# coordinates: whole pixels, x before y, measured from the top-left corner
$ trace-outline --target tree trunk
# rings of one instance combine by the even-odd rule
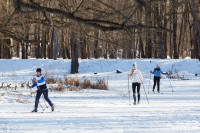
[[[21,50],[22,54],[22,59],[25,59],[25,49],[23,39],[21,40],[21,44],[22,52]]]
[[[47,50],[46,52],[47,46],[47,42],[48,44],[47,37],[47,32],[45,31],[43,35],[44,40],[43,43],[43,56],[45,60],[46,58]]]
[[[21,43],[17,42],[16,55],[17,58],[21,57],[20,56],[20,44]]]
[[[147,53],[147,58],[152,58],[152,44],[151,33],[152,35],[151,30],[148,30],[147,28],[146,32],[147,32],[146,36],[147,40],[146,38],[147,42],[147,48],[146,55]],[[148,26],[152,26],[151,13],[151,12],[150,8],[147,8],[146,11],[146,22]],[[150,5],[148,6],[151,6],[151,2]]]
[[[132,59],[134,57],[133,52],[133,42],[134,44],[133,39],[133,35],[131,32],[128,39],[127,38],[128,42],[128,46],[127,53],[127,57],[128,59]],[[117,53],[117,49],[118,49],[116,45],[115,44],[116,49],[116,53]]]
[[[2,59],[2,43],[0,43],[0,59]]]
[[[65,43],[64,32],[62,31],[61,35],[62,33],[61,37],[62,35],[61,40],[61,48],[62,58],[65,59],[66,59],[65,45]]]
[[[98,40],[99,32],[97,31],[94,32],[95,36],[94,34],[95,38],[94,45],[94,55],[95,59],[98,59],[99,58],[98,51]]]
[[[80,40],[81,54],[81,59],[86,59],[87,58],[86,49],[87,48],[86,43],[86,38],[83,34],[81,30],[80,35]]]
[[[196,12],[198,8],[197,9],[196,5],[193,0],[191,0],[191,6],[193,21],[193,47],[194,45],[193,50],[195,50],[196,55],[196,59],[197,57],[200,61],[200,24],[197,12]]]
[[[57,60],[58,49],[57,46],[57,30],[58,29],[54,28],[54,60]]]
[[[177,59],[179,58],[177,48],[177,41],[176,43],[177,35],[177,11],[175,10],[177,10],[175,6],[176,2],[175,0],[173,2],[173,46],[174,50],[173,53],[174,51],[173,55],[174,53],[174,58]]]
[[[87,43],[87,58],[90,59],[91,58],[90,51],[90,45],[91,44]],[[89,42],[88,39],[89,41],[89,36],[87,39],[87,42]]]
[[[142,38],[140,34],[139,41],[140,53],[140,57],[143,58],[145,58],[145,56],[144,52]]]
[[[77,36],[73,31],[71,38],[71,74],[79,73],[78,72],[79,65],[78,60],[78,47]]]
[[[70,54],[70,49],[69,51],[70,47],[69,49],[70,41],[69,31],[67,31],[67,37],[66,41],[67,39],[66,43],[67,43],[65,48],[66,52],[66,55],[68,59],[71,59]]]
[[[38,27],[37,31],[38,29],[37,34],[37,53],[38,57],[36,58],[41,58],[41,52],[40,39],[40,25],[38,25],[37,29]]]
[[[53,51],[54,37],[54,30],[52,30],[51,33],[51,40],[49,48],[49,59],[53,59]]]

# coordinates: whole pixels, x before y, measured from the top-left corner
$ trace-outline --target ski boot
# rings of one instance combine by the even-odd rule
[[[35,109],[30,112],[37,112],[37,109]]]
[[[51,105],[51,110],[53,113],[54,109],[54,103],[52,107]]]

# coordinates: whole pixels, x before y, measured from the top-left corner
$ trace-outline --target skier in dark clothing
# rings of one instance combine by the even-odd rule
[[[154,73],[154,82],[153,89],[153,93],[156,93],[154,92],[156,84],[157,84],[157,92],[160,93],[160,83],[161,73],[164,74],[160,68],[158,64],[157,66],[152,73],[152,71],[150,71],[153,75]]]
[[[35,82],[34,83],[30,88],[33,88],[37,86],[36,96],[35,101],[35,107],[33,111],[31,112],[37,112],[38,104],[39,104],[39,100],[42,94],[43,94],[45,99],[51,107],[51,111],[54,111],[54,106],[50,99],[48,97],[48,90],[46,85],[44,76],[41,74],[41,70],[39,67],[36,71],[36,77],[34,78]]]

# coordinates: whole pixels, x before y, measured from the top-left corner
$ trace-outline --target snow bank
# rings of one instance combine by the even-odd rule
[[[199,60],[195,59],[180,59],[176,60],[174,59],[163,59],[165,60],[159,59],[111,59],[107,60],[103,59],[92,59],[88,60],[79,60],[79,73],[91,73],[98,72],[96,73],[112,72],[116,71],[118,69],[123,70],[121,71],[127,72],[131,70],[133,62],[135,62],[138,64],[138,68],[143,72],[146,72],[154,69],[158,63],[163,71],[167,71],[171,70],[171,69],[174,64],[174,70],[179,71],[186,71],[191,74],[199,74],[200,72],[200,64]],[[31,59],[27,60],[17,59],[5,59],[7,60],[2,59],[0,62],[1,66],[0,71],[1,73],[18,72],[22,73],[25,72],[31,72],[35,71],[36,68],[40,67],[45,71],[52,71],[58,74],[60,73],[64,73],[69,74],[70,72],[71,61],[69,60],[57,59],[59,60],[54,60],[46,59],[48,60],[40,59]]]

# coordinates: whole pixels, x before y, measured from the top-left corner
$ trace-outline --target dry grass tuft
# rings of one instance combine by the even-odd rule
[[[51,77],[46,76],[45,79],[46,84],[54,84],[58,81],[57,80],[54,76],[49,76]]]
[[[72,85],[69,90],[70,91],[80,91],[81,89],[79,87],[75,86]]]
[[[108,90],[108,87],[105,80],[98,80],[97,82],[92,84],[91,88],[94,89],[104,90]]]
[[[79,87],[84,89],[88,89],[86,88],[90,89],[92,85],[91,81],[89,79],[85,79],[82,83],[79,84]]]
[[[59,91],[65,91],[64,86],[64,84],[60,78],[58,82],[57,81],[58,87],[56,90]]]
[[[80,83],[78,77],[73,78],[71,77],[65,76],[64,84],[67,85],[79,86]]]

